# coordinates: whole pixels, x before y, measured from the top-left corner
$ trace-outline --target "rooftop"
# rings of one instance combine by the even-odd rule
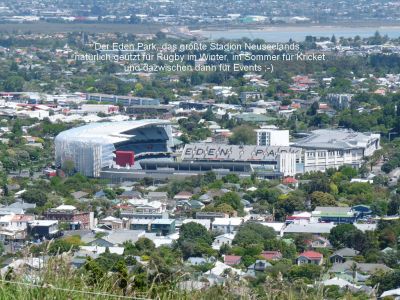
[[[82,142],[86,144],[107,144],[125,141],[132,137],[131,135],[124,133],[130,130],[150,125],[166,125],[170,124],[169,121],[154,119],[147,119],[145,120],[126,121],[114,122],[103,122],[93,123],[79,127],[70,129],[60,133],[56,138],[57,141],[72,140],[75,142]]]
[[[324,256],[320,253],[315,251],[305,251],[302,253],[298,255],[301,256],[311,259],[322,259],[323,257]]]
[[[351,207],[316,207],[314,211],[312,212],[312,216],[328,216],[335,217],[333,216],[348,217],[352,217],[354,216],[354,212],[352,211]]]
[[[243,221],[242,218],[215,218],[214,222],[212,223],[214,227],[215,225],[220,226],[227,226],[231,225],[233,226],[237,226],[241,225]]]
[[[366,133],[361,133],[350,130],[340,129],[320,129],[314,131],[308,136],[299,140],[294,143],[294,146],[305,148],[313,148],[336,149],[343,149],[364,148],[372,141],[380,138],[380,134]]]
[[[311,233],[315,234],[330,233],[331,229],[336,225],[332,223],[291,223],[284,229],[284,233]]]

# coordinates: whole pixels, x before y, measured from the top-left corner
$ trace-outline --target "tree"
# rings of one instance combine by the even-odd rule
[[[123,290],[123,294],[126,295],[126,292],[128,284],[128,269],[127,269],[125,261],[122,259],[117,262],[117,263],[113,268],[113,272],[114,270],[117,274],[118,280],[118,286]]]
[[[243,205],[240,198],[238,194],[234,192],[228,192],[223,195],[219,197],[216,197],[215,202],[215,206],[219,206],[221,204],[227,204],[229,205],[237,211],[240,212],[244,211],[243,210]]]
[[[186,259],[192,256],[201,256],[205,255],[209,256],[214,255],[215,251],[211,248],[212,238],[210,234],[205,227],[197,223],[193,222],[189,222],[181,226],[179,239],[177,241],[177,245],[182,252],[182,256]]]
[[[388,206],[388,215],[396,215],[400,213],[400,197],[398,196],[395,197],[389,201]]]
[[[207,185],[213,183],[215,180],[216,182],[217,177],[215,173],[216,172],[211,171],[207,171],[203,176],[204,183]]]
[[[154,242],[151,240],[147,238],[140,238],[136,241],[135,245],[136,249],[141,252],[145,251],[151,253],[156,248]]]
[[[86,272],[86,280],[87,284],[91,285],[95,285],[99,283],[104,276],[105,274],[104,270],[101,267],[97,262],[93,260],[89,257],[86,262],[83,268]]]
[[[315,102],[312,103],[314,104],[312,104],[307,112],[308,115],[312,116],[316,115],[319,108],[319,104],[316,100]]]
[[[310,280],[314,280],[319,278],[321,273],[321,267],[317,265],[313,264],[304,264],[297,266],[298,265],[293,266],[289,271],[288,276],[290,279],[305,278]]]
[[[307,233],[300,233],[295,236],[295,238],[294,242],[298,251],[301,252],[305,251],[308,247],[310,239],[311,241],[312,239],[312,235]]]
[[[344,166],[340,168],[340,172],[350,180],[351,179],[357,176],[357,170],[351,167],[347,166]]]
[[[311,204],[313,209],[318,206],[336,206],[337,204],[334,197],[328,193],[321,192],[319,191],[314,191],[310,196]]]
[[[329,236],[329,240],[334,247],[350,247],[363,252],[369,250],[370,247],[367,245],[372,245],[373,241],[370,241],[370,238],[368,237],[361,231],[351,224],[340,224],[335,227],[331,229]]]
[[[29,203],[33,203],[39,206],[44,206],[48,200],[48,197],[46,193],[41,190],[34,188],[36,189],[29,189],[23,193],[21,197],[24,201]]]
[[[229,140],[230,143],[236,145],[255,145],[256,143],[256,134],[254,130],[251,126],[246,125],[242,125],[237,127],[233,130],[233,133]]]
[[[400,281],[400,270],[394,270],[394,271],[383,273],[377,273],[372,275],[370,280],[371,284],[371,286],[379,286],[379,294],[387,290],[394,289],[398,288],[399,286],[398,285]]]
[[[50,242],[49,250],[49,254],[54,255],[55,255],[70,251],[70,250],[79,247],[76,244],[65,238],[61,239],[57,239]]]
[[[19,76],[9,76],[5,81],[3,86],[5,91],[10,92],[20,92],[23,90],[23,86],[25,81],[24,78],[23,78]]]
[[[244,248],[248,247],[249,245],[253,245],[258,244],[263,246],[268,240],[275,239],[276,235],[273,229],[258,223],[244,223],[239,229],[232,243],[233,245],[237,245]]]
[[[352,273],[353,282],[355,282],[356,277],[357,275],[357,271],[358,273],[359,268],[356,262],[353,262],[350,268],[350,270]]]
[[[75,169],[75,165],[74,161],[70,160],[65,160],[62,166],[62,170],[69,176],[71,176],[73,173]]]
[[[221,179],[225,182],[231,183],[235,183],[235,184],[240,182],[240,179],[238,175],[234,173],[230,173],[228,174]]]
[[[182,243],[184,241],[201,241],[209,245],[211,245],[212,241],[211,235],[203,225],[193,222],[188,222],[190,223],[183,224],[180,229],[180,237],[179,235],[178,243]]]

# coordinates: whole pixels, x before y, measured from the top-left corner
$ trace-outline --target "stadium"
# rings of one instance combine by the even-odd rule
[[[220,177],[233,172],[242,177],[247,177],[254,173],[263,178],[273,179],[285,176],[293,176],[301,171],[299,167],[302,161],[300,148],[284,146],[230,145],[207,143],[196,143],[186,144],[182,152],[172,153],[174,149],[171,124],[167,121],[154,119],[150,120],[142,120],[118,122],[102,122],[86,125],[68,130],[61,133],[55,138],[55,159],[57,168],[62,168],[68,160],[73,162],[75,171],[89,177],[107,178],[114,182],[119,182],[125,180],[137,180],[148,177],[161,181],[173,178],[183,178],[213,171]]]
[[[146,158],[156,158],[167,156],[171,152],[172,142],[172,131],[170,123],[167,121],[155,120],[142,120],[118,122],[103,122],[86,125],[68,130],[61,133],[55,138],[55,158],[57,167],[62,167],[66,161],[72,161],[76,171],[90,177],[100,177],[101,170],[106,167],[111,168],[116,165],[123,167],[129,166],[133,166],[134,162]]]

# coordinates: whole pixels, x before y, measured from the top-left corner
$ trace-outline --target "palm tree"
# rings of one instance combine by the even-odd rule
[[[352,273],[353,282],[355,282],[356,276],[357,276],[357,272],[359,269],[359,268],[356,262],[353,262],[350,268],[350,269]]]

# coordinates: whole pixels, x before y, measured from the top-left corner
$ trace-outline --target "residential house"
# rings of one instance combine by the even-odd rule
[[[134,210],[138,213],[152,213],[150,214],[157,213],[163,213],[166,209],[166,204],[159,201],[153,201],[151,202],[145,201],[148,202],[141,205],[137,205]]]
[[[240,95],[240,99],[243,103],[249,100],[254,101],[262,99],[262,93],[253,91],[248,91],[244,92],[241,92]]]
[[[305,221],[304,222],[300,220],[289,224],[283,230],[283,234],[309,233],[316,235],[329,234],[331,230],[331,229],[335,227],[335,224],[331,223],[309,223]]]
[[[179,193],[175,195],[173,199],[177,201],[184,200],[190,200],[192,198],[193,194],[190,192],[186,191],[183,191],[179,192]]]
[[[379,263],[358,263],[351,260],[348,260],[343,263],[337,263],[332,266],[327,272],[333,274],[337,277],[345,279],[350,281],[357,282],[363,282],[367,281],[369,277],[373,274],[378,273],[376,272],[385,273],[391,271],[392,269],[383,264]],[[354,270],[354,265],[355,263],[356,270]]]
[[[299,254],[296,260],[298,265],[305,264],[311,264],[322,265],[323,261],[323,256],[321,253],[314,251],[304,251],[303,253]]]
[[[247,269],[249,274],[254,275],[255,275],[256,272],[264,272],[267,267],[272,267],[271,263],[265,260],[256,260],[256,262],[248,267]]]
[[[219,261],[216,261],[214,268],[204,273],[205,276],[215,276],[219,277],[219,276],[223,275],[226,270],[230,270],[233,273],[239,275],[239,276],[244,275],[244,272],[238,269],[232,267],[226,264]]]
[[[222,247],[220,246],[226,245],[230,246],[235,236],[235,234],[231,233],[227,233],[218,236],[215,238],[212,244],[212,248],[216,250],[218,250]]]
[[[4,241],[8,240],[9,241],[17,241],[24,240],[27,235],[27,231],[28,223],[33,221],[36,218],[32,215],[8,215],[0,217],[0,240]]]
[[[198,210],[202,210],[205,206],[203,203],[197,200],[178,200],[176,204],[176,209],[179,211],[185,211]]]
[[[238,217],[234,217],[236,218],[215,218],[215,219],[212,224],[212,230],[216,232],[227,233],[232,233],[238,230],[238,229],[243,223],[243,219]]]
[[[260,256],[262,256],[265,260],[270,261],[274,261],[282,259],[282,253],[279,251],[265,251],[261,252]]]
[[[134,199],[138,199],[142,197],[141,193],[137,191],[131,190],[126,190],[128,191],[124,191],[121,195],[118,196],[119,199],[125,200]]]
[[[35,238],[39,239],[43,239],[44,238],[49,239],[60,236],[61,234],[58,227],[58,221],[56,220],[36,220],[34,221],[28,222],[28,233]]]
[[[114,230],[123,229],[124,227],[124,223],[122,219],[111,216],[108,216],[108,217],[101,219],[98,224],[98,227],[103,229],[110,230]]]
[[[57,207],[52,209],[51,209],[44,213],[45,218],[49,220],[56,220],[62,222],[70,223],[72,229],[89,229],[92,227],[93,217],[93,212],[87,212],[79,211],[75,206],[69,205],[61,205]]]
[[[331,247],[331,245],[328,239],[324,237],[320,236],[313,236],[311,240],[309,241],[308,245],[312,248],[327,248]]]
[[[123,209],[125,210],[121,210],[120,215],[121,218],[136,219],[155,220],[155,219],[168,218],[168,213],[165,212],[161,213],[153,213],[137,212],[133,209]]]
[[[169,235],[175,232],[175,220],[173,219],[155,219],[150,223],[151,232],[156,233],[159,235],[163,235],[164,236]]]
[[[233,255],[225,255],[223,256],[224,260],[224,264],[229,265],[227,266],[232,266],[237,265],[241,263],[241,256]]]
[[[150,231],[150,225],[152,221],[151,219],[130,219],[130,229],[133,230],[143,230],[147,232]]]
[[[70,194],[77,200],[84,198],[89,194],[86,192],[80,191],[78,191]]]
[[[0,218],[1,216],[12,215],[22,215],[26,212],[25,211],[24,209],[19,207],[15,208],[13,207],[8,206],[4,207],[0,207]]]
[[[148,197],[149,201],[157,201],[161,202],[166,203],[168,199],[168,195],[167,192],[158,192],[152,191],[147,194],[147,199]]]
[[[199,257],[189,257],[187,260],[188,263],[193,266],[196,266],[208,263],[212,263],[216,260],[215,259],[214,257],[207,258]]]
[[[309,222],[311,217],[311,213],[309,212],[295,212],[293,215],[286,217],[286,221],[284,222],[287,224],[292,223],[296,223],[303,222],[301,223]]]
[[[298,188],[298,180],[297,180],[293,177],[286,177],[282,180],[282,184],[295,188]]]
[[[116,246],[120,246],[125,242],[130,241],[134,243],[141,237],[143,237],[145,233],[145,231],[141,230],[117,230],[109,233],[105,236],[98,238],[94,240],[89,243],[88,244],[92,246],[111,247]]]
[[[359,251],[349,248],[345,247],[347,248],[343,248],[336,251],[331,255],[329,259],[331,263],[335,264],[339,263],[343,263],[348,260],[352,260],[353,258],[359,254]]]
[[[196,219],[208,219],[212,221],[213,221],[217,218],[229,218],[229,215],[225,213],[221,212],[208,212],[198,211],[200,212],[196,212]]]
[[[6,207],[18,209],[22,209],[26,211],[27,210],[31,209],[35,209],[36,208],[36,204],[34,203],[29,203],[21,201],[17,201],[5,207],[6,209]]]

